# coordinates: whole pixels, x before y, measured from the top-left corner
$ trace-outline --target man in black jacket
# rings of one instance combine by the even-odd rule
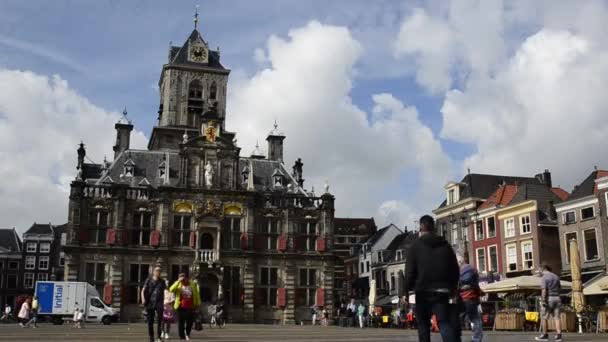
[[[419,338],[419,342],[430,342],[430,321],[433,313],[436,315],[441,335],[444,342],[460,342],[460,337],[458,331],[451,319],[451,304],[452,298],[457,298],[459,277],[460,273],[456,256],[452,248],[444,238],[435,234],[434,225],[434,219],[430,216],[426,215],[420,218],[420,238],[414,242],[408,252],[406,263],[406,270],[404,286],[404,303],[410,290],[416,291],[416,312]]]

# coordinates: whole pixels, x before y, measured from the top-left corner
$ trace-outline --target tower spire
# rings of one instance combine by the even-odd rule
[[[199,13],[198,12],[199,6],[198,3],[195,7],[194,22],[194,27],[195,31],[197,29],[198,21],[198,17]]]

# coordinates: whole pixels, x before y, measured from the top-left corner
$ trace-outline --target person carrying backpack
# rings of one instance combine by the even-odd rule
[[[478,271],[472,266],[466,262],[462,256],[458,255],[457,257],[460,267],[460,271],[459,294],[463,304],[465,314],[473,325],[472,332],[473,330],[472,342],[481,342],[483,337],[483,331],[481,317],[478,309],[482,292],[479,285],[479,278]]]

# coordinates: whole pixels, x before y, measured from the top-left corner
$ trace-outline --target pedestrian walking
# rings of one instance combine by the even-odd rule
[[[7,303],[4,310],[3,315],[0,319],[0,321],[4,322],[5,321],[9,321],[11,316],[12,311],[12,307]]]
[[[541,330],[542,334],[534,339],[538,341],[548,341],[548,320],[552,318],[554,319],[556,331],[556,335],[553,341],[562,342],[561,325],[561,300],[560,296],[561,288],[560,278],[552,272],[551,268],[547,265],[543,265],[541,272],[541,295],[542,315]]]
[[[31,305],[31,313],[30,320],[25,324],[28,328],[31,324],[33,328],[37,328],[38,305],[38,300],[37,296],[34,296]]]
[[[324,326],[328,326],[328,310],[324,307],[322,311],[322,325]]]
[[[18,314],[19,325],[24,328],[27,326],[25,324],[29,321],[31,308],[31,298],[28,297],[22,304],[20,310]]]
[[[186,274],[182,273],[179,276],[177,281],[168,289],[176,295],[174,307],[178,314],[178,331],[180,340],[190,340],[190,335],[192,328],[194,316],[194,311],[199,309],[200,303],[200,299],[199,290],[197,284],[190,281]]]
[[[460,273],[459,292],[463,305],[465,316],[467,316],[472,325],[473,334],[472,339],[473,342],[481,342],[483,335],[481,316],[479,311],[480,299],[482,292],[479,285],[479,277],[478,272],[474,267],[467,263],[461,255],[456,256],[460,267]]]
[[[312,323],[313,326],[316,325],[318,309],[317,309],[316,305],[314,305],[310,308]]]
[[[154,326],[155,316],[157,319],[157,325],[156,342],[160,342],[162,333],[162,323],[164,299],[164,292],[166,288],[166,283],[161,277],[161,266],[156,266],[153,270],[152,275],[146,279],[141,291],[141,301],[145,308],[149,339],[151,342],[155,341]]]
[[[347,306],[347,326],[350,327],[355,326],[356,312],[357,308],[356,307],[355,300],[353,297],[350,302]]]
[[[460,338],[458,332],[451,319],[452,314],[450,305],[458,295],[459,267],[455,254],[452,248],[444,238],[435,234],[434,220],[430,215],[421,216],[419,232],[420,236],[411,246],[407,259],[403,302],[407,304],[407,296],[410,290],[414,290],[416,295],[416,314],[418,325],[419,342],[430,342],[430,322],[432,315],[436,315],[441,335],[444,342],[459,342]]]
[[[173,306],[175,301],[175,294],[169,291],[169,281],[165,280],[166,287],[164,291],[163,311],[162,324],[162,337],[166,340],[170,338],[170,331],[171,325],[174,321],[174,310]]]
[[[365,317],[365,306],[361,301],[357,309],[357,314],[359,323],[359,327],[362,328],[364,327]]]

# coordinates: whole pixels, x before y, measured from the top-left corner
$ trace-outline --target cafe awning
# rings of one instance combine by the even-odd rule
[[[585,284],[583,289],[583,293],[585,296],[604,295],[608,295],[608,275],[604,275],[596,278]]]
[[[541,291],[541,277],[537,276],[519,276],[521,277],[508,278],[504,280],[488,284],[480,285],[481,289],[486,293],[503,293],[523,291]],[[569,282],[565,281],[561,281],[561,286],[562,290],[570,290],[573,285]]]

